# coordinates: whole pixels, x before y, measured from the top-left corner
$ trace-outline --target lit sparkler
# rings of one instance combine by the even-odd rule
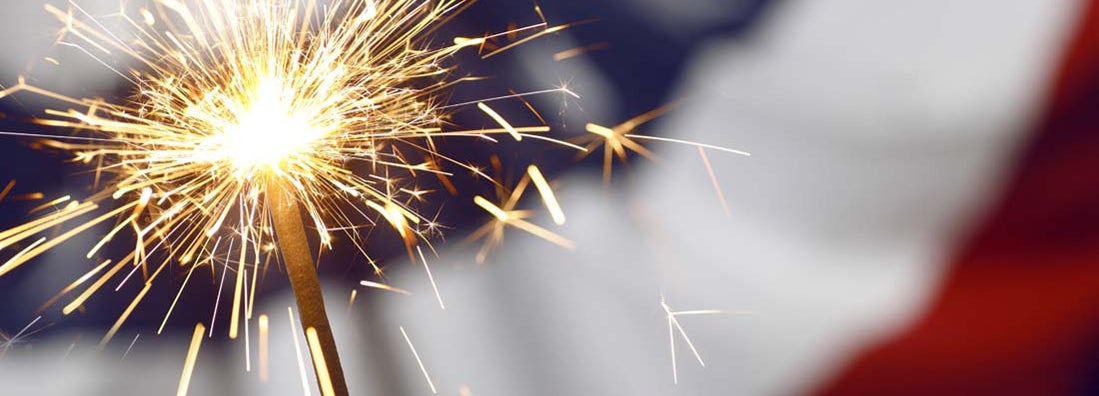
[[[471,78],[453,78],[446,60],[466,46],[482,50],[486,40],[500,35],[454,39],[452,45],[434,46],[428,42],[436,28],[470,4],[470,0],[342,0],[324,6],[316,0],[153,0],[151,8],[125,9],[117,15],[129,32],[114,32],[73,2],[68,10],[45,7],[65,25],[60,43],[84,51],[130,83],[130,97],[120,103],[99,99],[74,98],[20,82],[0,93],[0,98],[20,92],[41,95],[66,104],[67,108],[48,110],[40,125],[72,129],[80,135],[42,140],[45,146],[72,152],[75,161],[95,166],[97,182],[104,175],[109,181],[84,201],[60,199],[49,206],[64,205],[27,223],[0,232],[0,249],[24,246],[0,265],[1,277],[78,234],[103,224],[113,226],[86,254],[91,258],[122,231],[133,232],[136,242],[128,256],[98,265],[63,291],[58,298],[96,279],[62,309],[68,315],[109,281],[123,276],[119,289],[140,269],[144,286],[100,343],[106,344],[172,262],[187,267],[187,280],[196,267],[222,263],[236,275],[232,290],[229,338],[238,337],[243,311],[249,312],[257,277],[276,250],[285,261],[322,390],[347,394],[307,240],[307,223],[325,248],[331,247],[334,233],[343,232],[365,253],[355,236],[356,230],[381,218],[401,236],[409,250],[428,237],[419,231],[435,224],[412,207],[422,194],[413,179],[420,174],[448,175],[440,163],[477,170],[437,151],[436,140],[447,137],[471,137],[492,140],[495,133],[517,139],[549,131],[545,126],[515,126],[482,101],[475,103],[500,129],[447,130],[447,111],[440,98],[447,88]],[[514,41],[481,55],[488,58],[528,40],[565,28],[544,23],[510,31]],[[550,237],[554,234],[527,223],[505,203],[499,221]],[[188,379],[200,341],[193,341],[183,378]],[[45,230],[66,226],[58,236],[39,237]],[[137,67],[124,71],[114,65],[132,61]],[[542,194],[545,182],[539,173],[535,181]],[[200,324],[195,328],[196,340],[205,327]],[[478,201],[486,209],[499,207]]]
[[[588,135],[578,146],[537,135],[550,131],[545,125],[516,126],[487,103],[546,91],[575,95],[566,88],[494,97],[466,103],[442,104],[445,90],[471,78],[454,78],[447,60],[463,48],[476,48],[482,58],[490,58],[526,41],[565,29],[543,23],[474,38],[456,37],[451,45],[433,46],[429,41],[434,31],[473,0],[337,0],[324,7],[318,0],[152,0],[152,8],[124,9],[118,15],[130,33],[114,32],[73,2],[68,10],[46,6],[65,26],[60,44],[84,51],[130,83],[130,96],[121,103],[100,99],[75,98],[29,85],[24,79],[0,93],[0,98],[24,91],[63,102],[67,108],[47,110],[39,125],[72,129],[78,135],[41,140],[41,145],[70,152],[76,161],[96,167],[97,192],[83,200],[61,196],[30,211],[43,213],[33,220],[0,233],[0,250],[20,249],[0,264],[0,277],[75,236],[103,224],[112,227],[87,253],[89,260],[123,231],[132,233],[136,242],[126,257],[102,261],[41,307],[42,311],[69,293],[84,288],[61,311],[69,315],[107,283],[121,278],[117,291],[140,270],[143,287],[99,344],[107,343],[173,262],[188,272],[164,318],[166,323],[195,269],[222,265],[222,280],[233,271],[229,336],[235,339],[251,314],[258,277],[277,253],[286,264],[318,384],[324,394],[348,394],[309,249],[306,223],[324,248],[330,248],[336,233],[344,233],[380,274],[356,236],[359,229],[383,222],[401,236],[413,261],[414,250],[430,275],[421,247],[440,226],[416,210],[425,192],[415,186],[420,174],[437,176],[453,194],[445,166],[461,167],[490,180],[477,166],[461,162],[438,151],[437,140],[450,137],[533,139],[548,140],[586,152],[604,146],[604,173],[609,179],[613,157],[625,161],[628,150],[652,156],[639,140],[662,141],[745,154],[720,147],[632,133],[637,127],[670,109],[665,106],[610,128],[588,123]],[[533,184],[556,225],[566,220],[549,182],[533,165],[512,189],[496,183],[496,202],[477,195],[473,201],[493,217],[472,236],[485,239],[477,260],[502,243],[505,227],[520,229],[562,246],[573,248],[574,242],[529,221],[533,212],[516,208],[527,187]],[[448,129],[448,109],[473,105],[499,128],[468,130]],[[197,324],[180,381],[179,394],[186,394],[206,326]],[[260,377],[266,378],[266,316],[260,316]],[[9,196],[13,181],[0,190],[0,199],[43,199],[39,196]],[[669,322],[687,339],[674,317],[689,312],[673,312],[665,305]],[[402,293],[389,285],[364,281],[362,285]],[[303,384],[305,362],[296,347]],[[123,71],[117,64],[133,62],[137,68]],[[62,225],[59,235],[41,236]]]

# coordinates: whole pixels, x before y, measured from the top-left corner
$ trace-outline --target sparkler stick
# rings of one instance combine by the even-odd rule
[[[277,239],[295,296],[303,328],[315,329],[329,379],[336,395],[347,395],[348,391],[326,311],[319,281],[313,262],[299,208],[292,194],[277,183],[272,182],[267,185],[266,197],[268,200]],[[323,375],[320,368],[314,365],[316,376],[320,384]],[[311,349],[315,346],[310,342]]]

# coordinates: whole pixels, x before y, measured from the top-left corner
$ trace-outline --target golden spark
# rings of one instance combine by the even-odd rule
[[[477,263],[484,262],[490,252],[503,243],[505,227],[511,226],[568,249],[574,249],[577,245],[572,241],[547,229],[532,223],[526,220],[534,216],[534,211],[516,209],[520,199],[533,179],[542,196],[544,204],[548,207],[555,221],[562,225],[566,220],[557,200],[548,184],[536,166],[531,166],[512,190],[508,190],[502,185],[496,185],[497,204],[479,195],[474,197],[474,203],[490,214],[492,218],[468,236],[469,240],[485,239],[476,256]]]
[[[125,360],[125,359],[129,354],[132,350],[139,338],[141,334],[139,333],[135,335],[135,336],[123,354],[121,359],[119,360]]]
[[[613,161],[616,157],[621,163],[626,163],[630,150],[644,157],[655,160],[655,154],[638,141],[645,140],[682,144],[703,148],[712,149],[745,156],[751,156],[748,152],[707,144],[677,139],[643,135],[632,133],[639,127],[666,113],[676,107],[679,103],[671,103],[641,114],[612,127],[608,127],[593,123],[586,124],[585,129],[590,134],[574,139],[573,143],[583,146],[585,150],[579,151],[577,157],[584,158],[602,145],[604,154],[603,163],[604,182],[609,183],[611,177]],[[712,170],[708,164],[708,160],[702,151],[703,157],[712,176]]]
[[[265,314],[261,314],[258,319],[259,333],[259,345],[258,349],[259,371],[259,376],[260,382],[265,383],[269,381],[269,317]]]
[[[186,396],[189,388],[191,379],[201,346],[205,328],[202,323],[197,323],[194,330],[182,372],[180,382],[177,391],[177,396]]]
[[[437,390],[420,356],[408,335],[403,326],[399,326],[400,331],[411,351],[433,394],[438,394]]]
[[[364,280],[359,283],[363,286],[369,287],[392,292],[405,295],[411,295],[412,293],[406,290],[394,287],[390,285],[371,281]]]

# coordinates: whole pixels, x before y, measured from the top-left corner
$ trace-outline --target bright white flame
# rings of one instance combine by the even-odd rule
[[[312,125],[310,118],[299,109],[294,109],[291,96],[283,89],[283,85],[274,79],[263,79],[257,84],[255,95],[245,109],[238,117],[235,125],[227,128],[220,134],[213,138],[218,158],[230,161],[237,170],[238,176],[245,176],[266,167],[274,169],[280,168],[280,164],[296,155],[308,152],[313,144],[324,135],[324,131]]]

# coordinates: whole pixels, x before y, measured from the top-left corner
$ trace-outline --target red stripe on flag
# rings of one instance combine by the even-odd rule
[[[1039,395],[1088,394],[1099,391],[1099,265],[1099,4],[1087,4],[1052,85],[1043,117],[1036,125],[1031,144],[1019,154],[1016,169],[999,203],[955,257],[939,293],[922,317],[903,333],[861,354],[822,390],[823,395]]]

